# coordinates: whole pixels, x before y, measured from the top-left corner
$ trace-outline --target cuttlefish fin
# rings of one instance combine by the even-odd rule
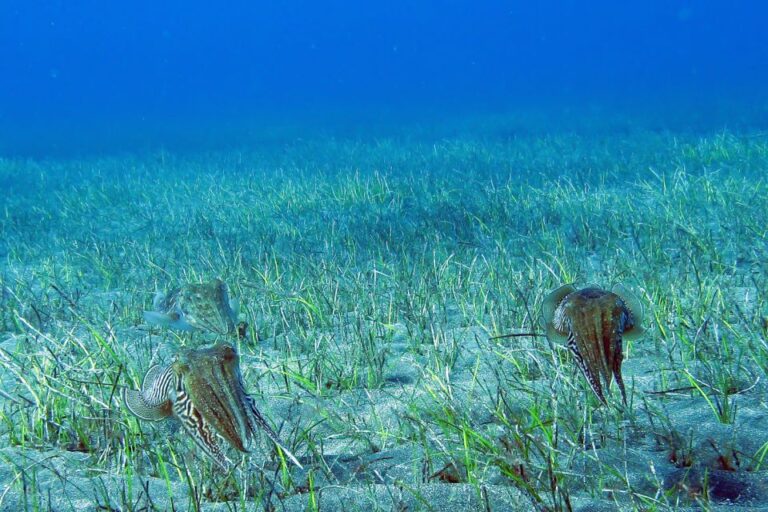
[[[639,338],[645,334],[645,330],[642,326],[644,318],[644,308],[641,301],[637,298],[638,297],[622,284],[615,284],[611,291],[620,297],[624,302],[627,310],[630,316],[630,320],[625,327],[622,335],[624,339],[631,341]]]
[[[267,436],[290,461],[299,468],[303,470],[303,467],[296,457],[282,444],[277,434],[267,423],[256,406],[255,400],[250,396],[246,395],[245,398],[246,403],[250,409],[249,420],[252,429],[254,433],[259,429],[263,430]]]
[[[173,412],[172,404],[169,393],[173,386],[175,377],[170,367],[155,365],[149,369],[143,380],[141,391],[126,389],[123,394],[124,402],[130,412],[141,419],[151,421],[161,421],[171,416]]]
[[[152,421],[160,421],[172,416],[172,404],[170,400],[166,400],[159,404],[151,404],[145,399],[142,393],[136,390],[124,389],[123,399],[126,406],[132,414],[143,420]]]
[[[158,400],[167,398],[175,377],[172,366],[153,365],[147,371],[142,382],[142,393],[149,399],[155,398]]]
[[[173,410],[176,416],[180,421],[185,431],[203,451],[208,456],[216,462],[222,469],[227,470],[231,467],[233,463],[225,454],[219,441],[219,438],[212,426],[208,423],[186,394],[181,394],[173,404]]]
[[[153,309],[157,310],[161,308],[162,304],[166,301],[166,296],[163,292],[157,291],[153,298]]]
[[[239,299],[235,298],[229,300],[229,306],[231,311],[234,318],[233,319],[236,323],[240,313],[240,303]]]
[[[178,314],[175,319],[173,315],[168,314],[155,311],[144,311],[143,314],[144,320],[148,323],[152,325],[156,325],[164,327],[168,327],[172,325],[174,321],[178,321]]]
[[[178,312],[164,313],[153,311],[143,311],[143,317],[148,324],[184,331],[191,331],[195,329],[195,326],[187,320],[186,316],[181,316]]]
[[[560,331],[555,328],[554,324],[548,322],[545,327],[545,334],[548,339],[553,342],[558,343],[565,343],[567,340],[567,334],[564,334]]]
[[[549,339],[554,342],[560,342],[565,343],[568,339],[569,332],[558,328],[555,324],[554,319],[557,308],[568,294],[575,292],[576,288],[571,284],[567,284],[558,288],[546,296],[542,304],[542,316],[545,326],[546,334]]]

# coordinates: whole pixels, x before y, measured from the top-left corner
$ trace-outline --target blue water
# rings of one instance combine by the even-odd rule
[[[10,155],[129,150],[147,147],[239,143],[273,126],[286,124],[331,132],[408,123],[439,123],[447,117],[526,111],[572,112],[598,108],[599,112],[641,113],[656,120],[655,127],[689,127],[745,124],[759,129],[768,124],[768,2],[757,0],[532,1],[426,0],[374,2],[305,0],[263,1],[138,0],[131,2],[92,0],[2,0],[0,10],[0,153]]]

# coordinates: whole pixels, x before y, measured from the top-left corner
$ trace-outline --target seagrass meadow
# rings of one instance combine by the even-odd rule
[[[423,130],[378,137],[322,135],[271,141],[238,149],[193,153],[168,150],[80,158],[0,160],[0,480],[0,510],[264,510],[309,511],[524,510],[557,511],[768,510],[768,140],[768,134],[756,130],[668,131],[646,129],[528,132],[497,121],[480,129],[433,135]],[[138,389],[149,366],[170,363],[180,348],[225,339],[149,326],[142,317],[158,291],[216,278],[226,282],[248,327],[245,338],[228,340],[238,350],[245,387],[304,469],[289,464],[267,442],[251,457],[262,469],[219,469],[173,421],[155,423],[138,421],[123,405],[123,389]],[[624,284],[643,303],[645,335],[623,345],[627,407],[613,385],[604,406],[594,397],[567,349],[543,336],[540,305],[549,292],[566,283]]]

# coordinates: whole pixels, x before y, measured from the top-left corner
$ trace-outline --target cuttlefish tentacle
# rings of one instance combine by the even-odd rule
[[[620,390],[623,401],[626,405],[626,393],[621,371],[623,356],[623,338],[632,339],[643,333],[640,327],[642,308],[638,300],[623,287],[619,285],[609,292],[592,285],[577,291],[572,285],[566,285],[554,291],[546,298],[542,309],[548,337],[554,341],[566,340],[567,346],[573,354],[577,364],[600,401],[606,403],[603,387],[603,381],[607,388],[614,379]]]
[[[129,410],[140,418],[158,420],[173,415],[179,419],[184,429],[206,453],[225,469],[232,463],[226,456],[219,441],[223,439],[239,451],[248,453],[252,441],[261,429],[290,460],[300,468],[301,464],[282,444],[274,431],[266,422],[258,410],[254,400],[246,393],[239,366],[239,358],[234,348],[226,344],[221,344],[212,348],[183,351],[172,365],[161,370],[150,369],[140,392],[126,390],[125,399]]]
[[[297,459],[281,442],[277,434],[269,425],[259,411],[256,406],[255,400],[251,396],[246,396],[246,400],[250,413],[248,416],[250,427],[253,431],[263,430],[267,436],[283,453],[293,463],[300,468],[302,467]]]
[[[185,370],[185,387],[204,418],[216,428],[220,435],[226,439],[232,446],[243,452],[249,452],[251,443],[261,429],[269,438],[299,468],[301,465],[293,454],[283,446],[274,430],[269,426],[259,411],[254,400],[245,390],[239,365],[239,357],[232,346],[224,344],[212,348],[186,352],[179,359]]]
[[[244,397],[246,396],[239,367],[239,359],[234,348],[228,345],[219,345],[211,349],[203,349],[192,351],[187,351],[180,356],[178,363],[180,372],[184,377],[185,388],[205,420],[214,426],[221,436],[240,451],[247,452],[253,432],[248,427],[246,418],[247,412]]]
[[[201,413],[195,406],[181,385],[177,390],[175,402],[173,404],[173,411],[175,415],[181,423],[186,433],[191,436],[198,446],[221,467],[225,470],[232,466],[232,461],[225,455],[223,450],[219,441],[219,436],[210,423],[207,422]]]

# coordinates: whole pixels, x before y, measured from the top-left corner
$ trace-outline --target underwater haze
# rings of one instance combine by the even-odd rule
[[[726,2],[717,0],[608,2],[542,1],[433,1],[351,2],[342,0],[267,2],[257,1],[201,2],[197,1],[133,2],[6,0],[0,9],[0,134],[0,151],[7,154],[133,149],[137,147],[216,145],[247,142],[253,131],[276,125],[337,132],[418,122],[436,122],[457,116],[522,109],[556,114],[585,105],[657,116],[659,126],[680,126],[691,114],[699,125],[734,124],[727,116],[738,111],[740,122],[765,123],[766,80],[768,76],[768,6],[757,0]]]
[[[768,1],[358,1],[0,0],[0,512],[34,511],[503,512],[768,512]]]

